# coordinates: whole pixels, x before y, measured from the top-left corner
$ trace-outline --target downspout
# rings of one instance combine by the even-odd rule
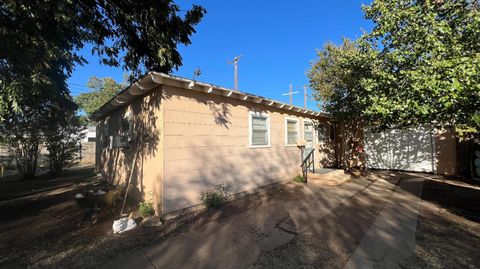
[[[433,127],[431,125],[430,127],[430,136],[431,148],[431,152],[432,170],[433,174],[436,174],[436,168],[435,170],[436,160],[436,150],[434,140],[434,131],[435,131]]]

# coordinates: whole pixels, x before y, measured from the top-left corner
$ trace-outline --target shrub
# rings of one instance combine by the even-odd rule
[[[305,179],[302,177],[304,176],[298,175],[297,176],[293,178],[293,182],[301,183],[305,183]]]
[[[153,216],[155,213],[155,209],[154,211],[153,204],[150,202],[143,202],[139,203],[139,209],[141,216],[145,218],[148,217]]]
[[[215,186],[215,190],[210,192],[202,192],[201,195],[201,201],[204,206],[208,208],[217,208],[226,201],[228,200],[230,195],[224,190],[224,186],[220,184],[220,185]]]

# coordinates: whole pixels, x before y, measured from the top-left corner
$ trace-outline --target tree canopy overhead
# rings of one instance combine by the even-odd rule
[[[205,12],[205,8],[195,5],[189,10],[183,11],[171,0],[148,0],[144,1],[128,0],[124,1],[102,0],[92,0],[55,1],[47,0],[5,0],[0,3],[0,78],[0,119],[5,119],[8,111],[12,108],[16,110],[32,105],[36,102],[51,101],[60,102],[64,99],[70,99],[66,81],[76,65],[87,63],[85,59],[78,52],[87,42],[93,45],[92,53],[97,55],[102,63],[109,66],[120,66],[132,72],[132,80],[149,70],[168,72],[182,64],[182,60],[177,48],[178,44],[190,45],[190,37],[195,31],[194,26],[199,23]]]
[[[475,0],[375,0],[372,4],[363,7],[366,18],[372,20],[374,24],[373,29],[354,42],[355,54],[340,45],[337,49],[337,64],[322,65],[324,54],[329,48],[319,51],[319,60],[314,63],[310,72],[311,86],[318,91],[324,100],[331,101],[332,95],[324,90],[326,85],[334,89],[333,93],[339,94],[335,100],[342,101],[342,105],[331,105],[326,107],[333,113],[350,106],[361,108],[362,119],[373,125],[382,127],[405,126],[435,122],[441,124],[472,124],[479,113],[480,99],[480,16],[479,3]],[[354,87],[340,88],[336,83],[336,72],[331,72],[333,67],[340,68],[342,73],[350,73],[358,81]]]
[[[103,65],[121,67],[131,73],[130,80],[134,80],[147,71],[169,72],[183,63],[177,48],[179,44],[190,45],[190,37],[195,31],[194,26],[199,23],[206,11],[202,7],[195,5],[189,10],[183,10],[171,0],[126,0],[122,1],[110,0],[70,0],[66,1],[44,0],[2,0],[0,5],[0,140],[14,152],[20,172],[26,177],[34,177],[39,145],[46,142],[57,156],[63,155],[71,144],[65,139],[58,140],[57,134],[65,134],[64,138],[78,129],[67,127],[77,122],[75,111],[77,107],[73,102],[66,82],[76,66],[85,64],[86,60],[79,52],[87,42],[92,45],[92,54],[97,55]],[[62,163],[55,162],[59,165],[53,165],[57,171]],[[51,160],[57,159],[51,154]]]

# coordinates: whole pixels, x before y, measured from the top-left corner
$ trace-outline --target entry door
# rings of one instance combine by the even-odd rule
[[[304,121],[304,138],[306,142],[305,149],[305,156],[309,154],[315,148],[314,139],[314,130],[313,123]]]

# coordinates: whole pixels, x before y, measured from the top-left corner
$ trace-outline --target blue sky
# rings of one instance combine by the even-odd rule
[[[316,50],[321,48],[327,42],[341,43],[342,37],[354,39],[359,37],[363,30],[371,30],[372,24],[365,20],[361,8],[362,0],[312,1],[300,0],[295,2],[282,0],[256,1],[186,0],[176,1],[184,9],[188,9],[194,3],[201,5],[207,9],[207,14],[197,27],[197,33],[191,37],[192,44],[188,46],[180,46],[179,50],[183,58],[183,66],[172,74],[191,78],[196,67],[200,67],[202,74],[197,80],[227,87],[233,88],[233,66],[226,63],[237,55],[243,55],[239,63],[239,90],[263,96],[288,103],[288,96],[280,95],[288,91],[289,83],[293,84],[294,90],[299,90],[302,94],[294,95],[294,105],[303,106],[303,85],[308,84],[306,75],[311,61],[316,58]],[[68,82],[73,96],[89,90],[85,86],[90,76],[111,77],[120,82],[123,78],[124,71],[119,68],[113,68],[101,65],[95,56],[91,56],[88,45],[81,51],[90,63],[76,68]],[[309,100],[308,108],[317,110],[316,102]]]

